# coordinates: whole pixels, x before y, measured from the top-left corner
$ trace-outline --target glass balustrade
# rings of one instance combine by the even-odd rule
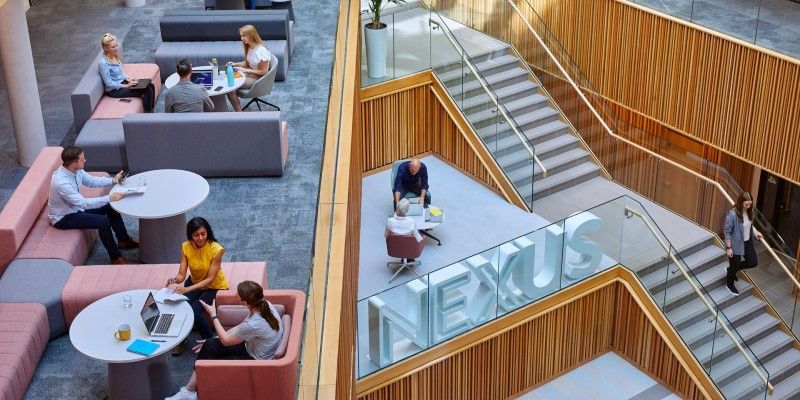
[[[713,294],[706,291],[703,284],[715,277],[717,272],[709,269],[696,275],[687,265],[641,203],[632,197],[622,196],[529,233],[512,239],[412,280],[358,301],[356,306],[358,318],[357,376],[361,378],[521,308],[615,265],[621,265],[634,273],[702,366],[727,396],[763,397],[766,393],[765,379],[770,379],[768,374],[732,323],[726,317],[723,311],[724,305],[716,302]]]

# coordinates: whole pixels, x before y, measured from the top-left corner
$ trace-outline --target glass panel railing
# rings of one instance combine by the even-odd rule
[[[527,234],[517,237],[413,280],[361,300],[357,303],[358,321],[358,377],[361,378],[554,293],[614,265],[623,265],[635,274],[691,351],[725,394],[755,397],[765,393],[768,374],[724,312],[725,304],[718,304],[703,286],[709,276],[695,274],[682,259],[665,234],[637,200],[622,196]],[[742,382],[748,382],[747,388],[740,387]]]
[[[632,0],[632,2],[646,7],[711,29],[747,42],[773,50],[800,59],[800,3],[789,0],[765,0],[741,2],[737,1],[701,1],[697,0],[687,1]]]

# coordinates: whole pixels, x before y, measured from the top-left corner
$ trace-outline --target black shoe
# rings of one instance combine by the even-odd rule
[[[415,259],[413,258],[408,258],[407,261],[409,263],[415,262]]]
[[[739,280],[738,276],[735,276],[734,279],[735,282],[738,282]]]
[[[728,284],[726,285],[729,291],[736,296],[737,296],[740,294],[738,290],[735,286],[734,284]]]
[[[171,353],[173,356],[177,356],[181,354],[183,351],[186,344],[186,340],[184,340],[176,346],[171,349]]]

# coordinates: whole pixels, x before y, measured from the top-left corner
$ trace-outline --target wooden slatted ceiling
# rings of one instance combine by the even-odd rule
[[[800,183],[800,73],[800,61],[768,51],[655,12],[622,0],[515,0],[530,22],[539,24],[525,3],[530,2],[567,52],[601,95],[720,149],[764,168],[796,183]],[[522,38],[526,30],[504,0],[434,0],[435,9],[447,10],[451,18],[510,41],[531,61],[542,60],[530,52],[531,40]]]

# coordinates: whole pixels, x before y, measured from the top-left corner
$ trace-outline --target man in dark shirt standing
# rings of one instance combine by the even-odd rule
[[[394,206],[409,193],[413,193],[419,197],[419,203],[426,207],[431,203],[431,196],[429,190],[427,168],[419,159],[414,158],[409,161],[403,162],[398,168],[393,187],[394,195]]]

